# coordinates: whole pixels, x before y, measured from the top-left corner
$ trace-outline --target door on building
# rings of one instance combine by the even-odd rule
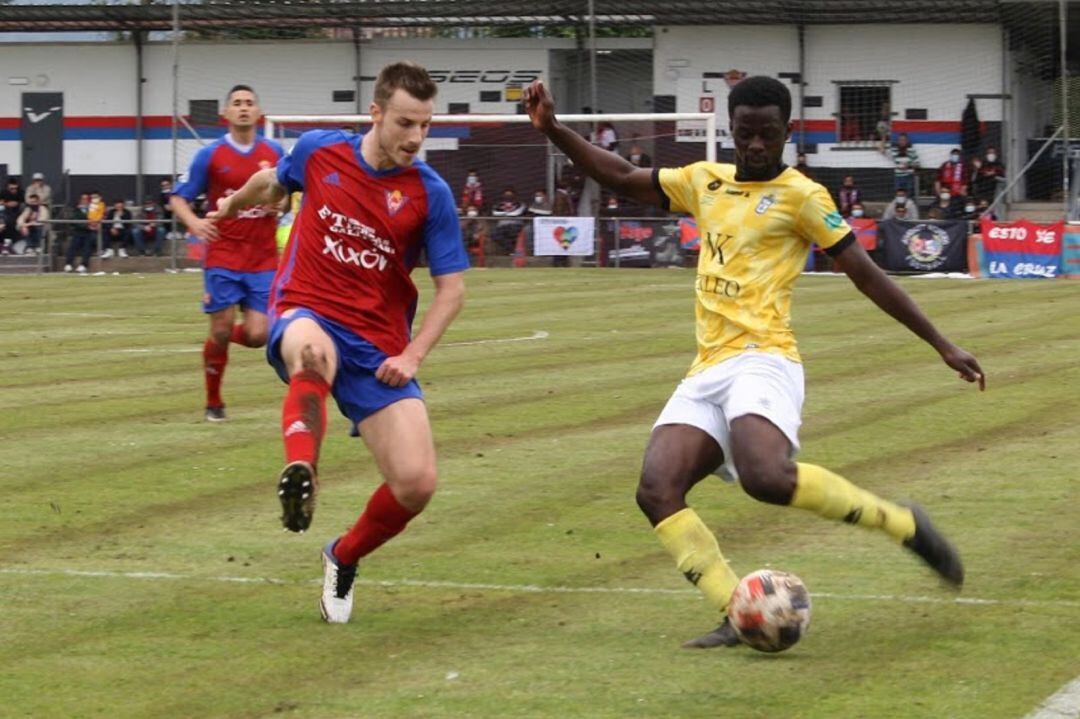
[[[22,178],[24,187],[29,184],[33,173],[40,172],[44,174],[46,183],[53,189],[53,203],[64,203],[63,187],[63,94],[51,92],[22,93],[21,133],[22,141]]]

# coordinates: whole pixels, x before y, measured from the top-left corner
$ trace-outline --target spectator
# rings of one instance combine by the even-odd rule
[[[937,201],[930,208],[927,214],[929,219],[960,219],[963,215],[963,199],[952,195],[947,186],[938,193]]]
[[[908,206],[903,204],[895,203],[890,205],[887,211],[892,210],[891,214],[886,218],[883,214],[883,219],[912,220],[917,219],[910,216],[909,213]]]
[[[463,205],[462,210],[463,218],[461,222],[463,240],[467,250],[472,255],[483,256],[483,249],[488,236],[488,221],[479,218],[480,209],[472,205]]]
[[[882,220],[892,219],[895,215],[899,219],[919,220],[919,214],[918,206],[903,188],[897,188],[894,199],[886,208],[882,216]],[[904,207],[904,213],[902,217],[895,212],[898,207]]]
[[[493,238],[497,245],[508,254],[513,253],[517,238],[523,228],[524,224],[520,219],[502,219],[496,225]],[[520,218],[526,212],[526,206],[517,200],[515,189],[508,187],[503,190],[502,197],[492,210],[492,216],[503,218]]]
[[[996,194],[997,182],[1005,177],[1005,167],[999,160],[996,148],[991,146],[987,148],[984,158],[972,158],[972,187],[974,198],[992,200]]]
[[[574,203],[564,181],[560,181],[557,185],[555,195],[552,204],[552,215],[559,217],[568,217],[574,215]]]
[[[471,206],[476,208],[480,213],[484,206],[484,201],[483,186],[476,169],[469,169],[464,188],[461,195],[461,200],[460,207],[466,207]]]
[[[73,230],[68,244],[64,272],[72,272],[74,263],[77,255],[82,255],[82,261],[75,270],[81,274],[87,272],[93,250],[93,236],[87,224],[88,214],[91,200],[89,193],[82,193],[71,218],[79,222],[71,226]]]
[[[49,217],[48,207],[42,204],[39,197],[35,194],[28,194],[26,205],[17,219],[16,226],[19,234],[25,241],[24,254],[33,255],[38,253]]]
[[[131,213],[126,208],[123,200],[117,200],[112,208],[106,214],[105,221],[107,228],[107,242],[108,246],[101,255],[102,259],[107,259],[113,257],[114,253],[121,258],[125,258],[129,256],[126,249],[130,235],[130,222],[132,218]]]
[[[96,249],[102,250],[102,245],[105,245],[103,238],[99,239],[102,233],[102,223],[107,208],[106,207],[101,192],[93,189],[90,193],[90,204],[87,211],[88,228],[91,234],[93,243]]]
[[[891,121],[892,117],[889,103],[882,104],[880,115],[875,127],[875,139],[879,142],[884,143],[888,141],[891,133]]]
[[[159,227],[158,216],[158,207],[148,199],[144,204],[142,212],[142,222],[133,226],[131,231],[134,241],[135,253],[147,256],[152,255],[161,256],[164,238],[166,233],[165,227]],[[147,245],[152,245],[152,249]]]
[[[860,120],[858,114],[854,112],[850,106],[846,105],[842,107],[840,117],[840,130],[841,134],[840,138],[842,142],[849,142],[858,141],[863,139]]]
[[[978,211],[975,199],[972,196],[965,199],[963,208],[961,218],[970,221],[974,221],[979,219],[980,214]]]
[[[882,146],[882,152],[890,158],[894,165],[894,183],[896,190],[903,189],[910,198],[916,194],[915,181],[915,172],[920,168],[917,151],[910,143],[906,133],[900,133],[895,143],[888,146]]]
[[[812,180],[814,179],[811,170],[808,166],[805,153],[801,152],[797,154],[796,162],[794,169],[798,171],[808,178]]]
[[[978,200],[976,208],[977,214],[980,219],[985,219],[995,221],[998,219],[997,215],[992,211],[989,199],[983,198]]]
[[[952,197],[962,198],[967,196],[970,182],[970,168],[962,161],[960,148],[956,148],[951,151],[949,159],[940,166],[934,185],[935,194],[940,195],[944,189],[948,189]]]
[[[842,186],[839,193],[839,200],[838,204],[841,215],[845,218],[851,216],[853,206],[861,203],[862,198],[860,189],[856,186],[854,177],[849,175],[844,177]]]
[[[586,178],[579,168],[568,160],[561,170],[559,185],[565,190],[571,203],[573,208],[579,207],[581,196]],[[572,216],[578,213],[573,209],[565,215],[559,216]]]
[[[857,201],[852,204],[850,213],[849,217],[853,219],[859,219],[865,217],[865,210],[864,205],[860,202]]]
[[[646,168],[652,166],[652,159],[643,149],[635,139],[631,144],[629,154],[625,157],[633,166]]]
[[[531,203],[527,210],[530,215],[539,216],[551,216],[553,213],[553,203],[548,197],[545,190],[540,189],[535,192]]]
[[[618,136],[612,124],[606,121],[602,121],[597,123],[590,136],[590,141],[592,144],[612,152],[616,151],[618,146]]]
[[[173,215],[170,202],[173,189],[171,180],[167,178],[160,180],[159,193],[157,204],[161,209],[161,217],[165,225],[171,227],[172,219]]]
[[[0,194],[0,201],[3,205],[0,221],[0,237],[2,237],[2,245],[0,245],[0,254],[11,254],[14,241],[19,239],[17,224],[23,197],[23,193],[17,180],[9,177],[4,190]]]
[[[43,173],[39,172],[35,172],[32,176],[32,181],[26,189],[25,194],[26,201],[29,202],[29,196],[32,194],[38,195],[39,203],[47,208],[51,207],[52,201],[52,191],[50,186],[45,183]]]

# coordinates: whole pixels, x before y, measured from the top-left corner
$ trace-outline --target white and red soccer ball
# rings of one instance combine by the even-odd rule
[[[811,605],[809,592],[803,582],[795,574],[769,569],[761,569],[743,577],[733,593],[727,611],[732,626],[742,642],[762,652],[778,652],[790,648],[807,632],[810,623]]]

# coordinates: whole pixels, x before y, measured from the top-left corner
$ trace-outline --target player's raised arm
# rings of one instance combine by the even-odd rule
[[[207,213],[207,218],[211,220],[225,219],[235,217],[242,209],[254,206],[269,205],[278,205],[287,195],[286,188],[278,182],[276,168],[267,168],[254,173],[241,188],[231,195],[219,199],[217,209]]]
[[[524,94],[524,106],[535,128],[544,134],[587,174],[601,184],[646,205],[659,205],[663,202],[652,180],[654,171],[637,167],[618,155],[596,146],[557,120],[554,110],[554,100],[542,80],[536,80],[527,87]]]
[[[852,242],[834,257],[837,266],[848,276],[858,289],[884,311],[903,324],[933,347],[949,367],[957,371],[961,378],[969,382],[977,382],[981,391],[985,389],[985,376],[976,358],[944,337],[920,309],[911,297],[880,269],[870,258],[858,242]]]

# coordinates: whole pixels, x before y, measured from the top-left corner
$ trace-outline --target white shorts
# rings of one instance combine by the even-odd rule
[[[804,374],[802,365],[780,355],[752,352],[732,357],[681,381],[653,426],[686,424],[703,430],[715,439],[723,451],[724,463],[713,472],[727,481],[737,481],[730,441],[730,424],[736,418],[750,414],[762,416],[779,428],[792,444],[792,456],[799,450],[798,431],[801,424],[801,411],[804,398]]]

